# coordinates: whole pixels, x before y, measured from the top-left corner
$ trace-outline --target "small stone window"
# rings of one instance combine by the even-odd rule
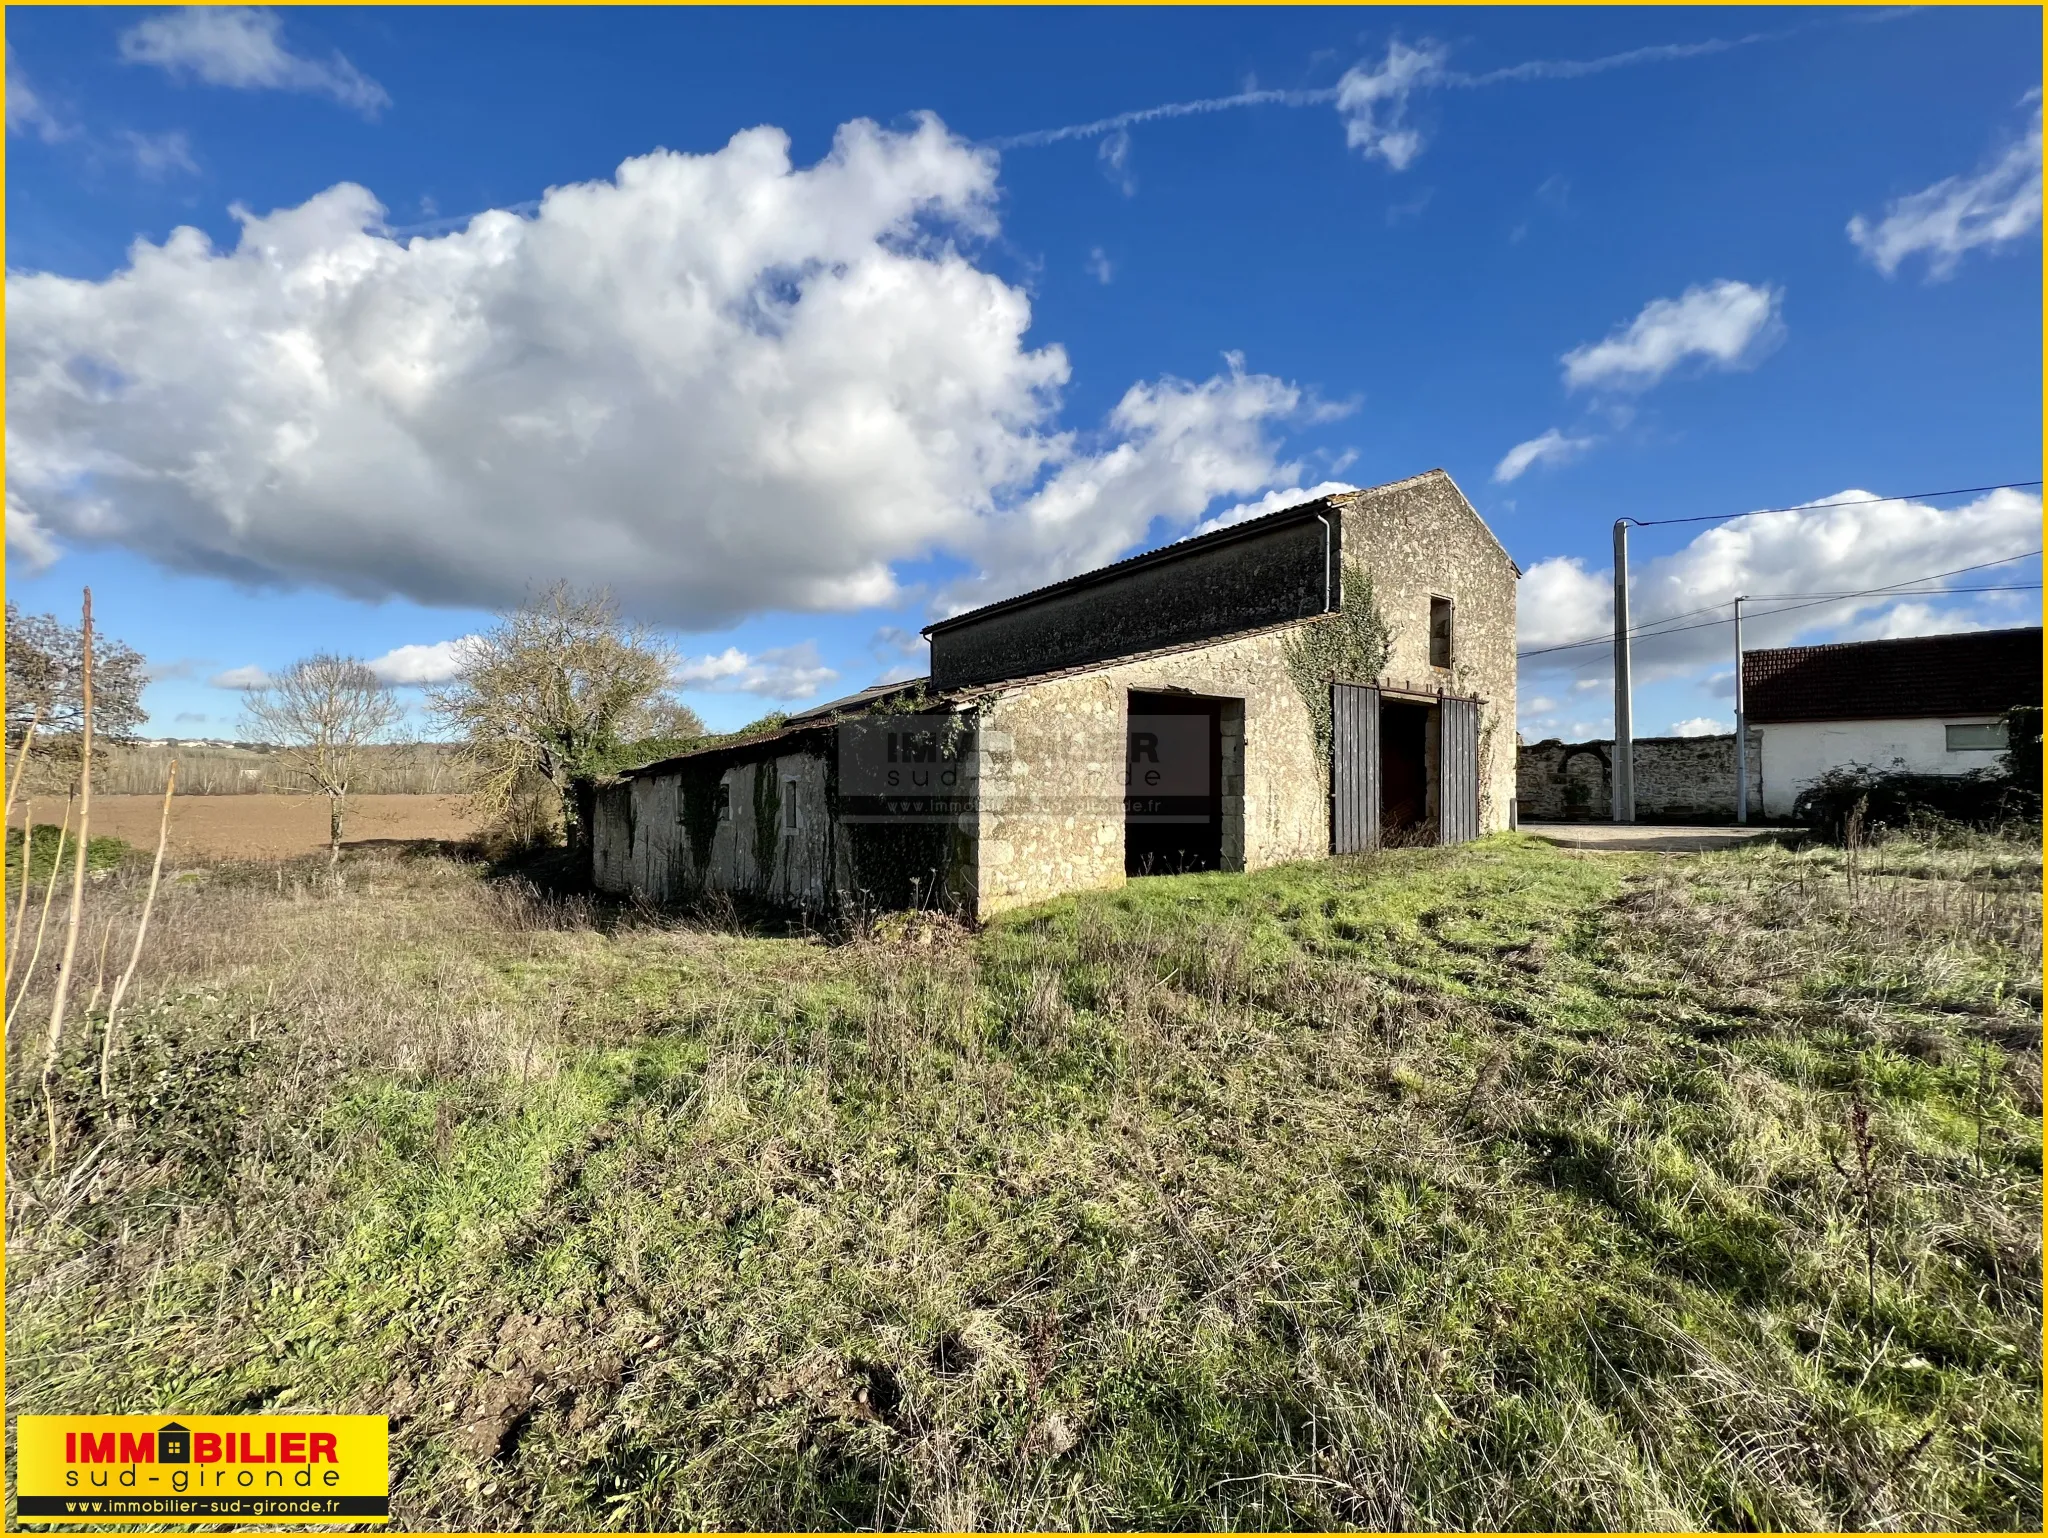
[[[793,777],[784,779],[782,800],[783,820],[783,829],[785,837],[794,837],[799,830],[798,793],[798,781]]]
[[[2001,723],[1949,724],[1945,726],[1946,748],[1947,752],[1982,751],[2003,751],[2008,745],[2005,731]]]
[[[1452,637],[1453,623],[1453,601],[1444,597],[1432,597],[1430,601],[1429,641],[1429,659],[1431,667],[1446,669],[1452,667],[1453,647]]]

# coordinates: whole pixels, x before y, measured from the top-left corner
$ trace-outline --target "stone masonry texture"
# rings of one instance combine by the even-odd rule
[[[1732,822],[1736,812],[1736,738],[1731,732],[1722,736],[1635,738],[1632,751],[1638,821]],[[1518,784],[1519,816],[1529,821],[1608,821],[1611,817],[1611,770],[1613,743],[1608,740],[1567,743],[1552,738],[1519,749]],[[1752,819],[1762,817],[1762,757],[1760,732],[1752,728],[1750,762]]]
[[[1287,627],[997,689],[979,707],[979,908],[985,915],[1069,890],[1120,885],[1124,878],[1122,808],[1127,700],[1131,691],[1178,690],[1242,703],[1241,742],[1227,736],[1223,809],[1226,865],[1249,869],[1329,853],[1328,784],[1316,756],[1309,714],[1284,665]],[[1326,499],[1342,519],[1343,559],[1371,573],[1377,605],[1392,628],[1389,662],[1379,682],[1415,695],[1466,695],[1481,700],[1481,831],[1504,828],[1515,789],[1514,729],[1516,568],[1447,475],[1434,471],[1406,482]],[[1448,598],[1454,605],[1451,665],[1431,666],[1428,635],[1431,598]],[[1106,609],[1117,601],[1113,587],[1096,596]]]
[[[967,809],[932,849],[905,850],[904,868],[940,870],[958,904],[981,917],[1073,890],[1119,886],[1124,880],[1124,803],[1130,693],[1179,692],[1221,701],[1223,868],[1244,870],[1329,854],[1329,796],[1308,710],[1285,665],[1288,636],[1323,613],[1324,582],[1341,583],[1341,565],[1364,568],[1391,634],[1388,664],[1377,681],[1390,693],[1424,702],[1450,694],[1479,700],[1480,830],[1505,828],[1517,787],[1514,715],[1517,568],[1447,475],[1438,470],[1390,485],[1337,495],[1275,517],[1250,538],[1199,547],[1179,573],[1173,561],[1153,562],[1001,612],[1000,626],[963,626],[949,660],[946,630],[934,637],[935,682],[971,720]],[[595,876],[601,889],[669,901],[710,887],[808,907],[860,889],[893,903],[898,884],[861,879],[852,839],[832,825],[837,793],[831,749],[764,741],[756,755],[740,744],[694,766],[690,757],[641,771],[602,793],[595,833]],[[754,780],[767,774],[781,791],[794,779],[802,815],[763,863],[756,834]],[[692,847],[690,808],[706,777],[726,780],[731,814],[712,831],[701,869]],[[1434,666],[1429,645],[1432,599],[1453,606],[1449,665]],[[1071,658],[1054,673],[1024,677],[1019,659]],[[960,679],[998,678],[945,690],[946,666]],[[1185,638],[1195,615],[1211,638]]]

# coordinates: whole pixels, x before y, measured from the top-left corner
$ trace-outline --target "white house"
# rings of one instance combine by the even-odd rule
[[[1765,816],[1789,816],[1800,790],[1830,769],[1853,766],[1927,774],[1962,774],[1995,766],[2007,745],[2001,717],[2012,706],[2041,703],[2043,630],[2037,627],[1750,651],[1742,657],[1746,718],[1761,742],[1761,798]]]

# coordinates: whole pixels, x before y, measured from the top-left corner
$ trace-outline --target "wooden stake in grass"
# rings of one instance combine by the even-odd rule
[[[16,757],[13,771],[8,780],[5,806],[6,812],[10,815],[16,792],[21,782],[43,707],[38,703],[26,728],[22,745]]]
[[[96,1010],[103,993],[106,955],[111,936],[112,920],[110,915],[103,924],[102,941],[97,953],[94,987],[84,1012],[88,1019]]]
[[[100,1090],[103,1101],[110,1099],[110,1068],[116,1016],[134,975],[142,952],[158,888],[167,840],[168,826],[178,763],[174,758],[169,765],[160,824],[159,838],[146,897],[128,963],[112,993],[104,1026],[100,1073]]]
[[[4,1028],[10,1038],[12,1024],[31,983],[41,954],[56,885],[57,866],[61,863],[69,832],[72,802],[67,798],[66,808],[54,857],[50,878],[47,884],[34,944],[28,963],[19,980],[13,1000],[9,1005]],[[24,842],[24,877],[29,869],[29,856],[32,852],[32,837]]]
[[[42,1086],[50,1139],[50,1166],[54,1171],[59,1151],[59,1137],[51,1085],[61,1047],[62,1029],[76,955],[87,867],[93,748],[92,619],[91,594],[88,586],[83,593],[81,679],[82,711],[79,836],[74,853],[72,893],[60,966],[54,985],[42,1079]]]
[[[13,925],[7,930],[6,951],[6,964],[10,973],[19,947],[29,889],[32,884],[29,877],[33,827],[33,797],[25,804],[24,835],[21,865],[19,874],[20,888]]]

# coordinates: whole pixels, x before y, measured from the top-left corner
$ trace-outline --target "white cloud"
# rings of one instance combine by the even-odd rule
[[[1267,425],[1304,410],[1302,391],[1276,378],[1245,373],[1240,355],[1228,356],[1228,372],[1197,385],[1172,378],[1131,387],[1110,414],[1111,436],[1122,440],[1096,454],[1070,457],[1009,517],[986,526],[976,575],[951,585],[941,598],[942,609],[955,612],[1110,562],[1155,533],[1160,525],[1177,536],[1219,496],[1243,496],[1299,474],[1300,465],[1279,462]]]
[[[45,570],[59,558],[62,550],[33,512],[21,504],[10,490],[5,502],[5,547],[8,559],[32,574]]]
[[[436,643],[403,645],[367,662],[366,667],[385,683],[396,686],[441,684],[453,680],[462,666],[466,650],[475,638],[466,636]]]
[[[1567,388],[1648,389],[1674,369],[1692,358],[1722,370],[1752,366],[1783,337],[1781,288],[1722,280],[1689,288],[1680,298],[1652,300],[1635,319],[1598,343],[1584,344],[1562,356]]]
[[[973,264],[968,251],[995,233],[996,159],[927,118],[901,133],[852,122],[817,165],[795,169],[778,129],[751,129],[712,154],[655,153],[625,162],[613,181],[552,188],[530,219],[495,210],[439,237],[396,238],[367,190],[343,183],[294,208],[242,216],[239,242],[223,252],[190,227],[133,247],[129,265],[101,283],[19,271],[8,276],[8,467],[13,494],[52,536],[123,544],[169,565],[242,580],[490,609],[518,602],[534,579],[610,585],[630,613],[683,628],[715,629],[752,612],[850,610],[899,598],[895,562],[950,555],[1004,592],[1122,554],[1161,518],[1176,533],[1218,497],[1252,495],[1291,476],[1267,429],[1303,406],[1295,386],[1232,366],[1199,384],[1171,379],[1133,384],[1098,435],[1056,429],[1069,363],[1059,346],[1027,347],[1028,295]]]
[[[1581,693],[1603,688],[1611,688],[1613,683],[1611,672],[1607,672],[1602,676],[1580,678],[1573,681],[1571,687],[1574,693]]]
[[[1417,90],[1440,82],[1447,53],[1441,45],[1427,41],[1415,48],[1393,39],[1380,65],[1355,64],[1340,80],[1335,97],[1336,108],[1345,123],[1347,147],[1357,149],[1367,158],[1380,158],[1395,172],[1405,170],[1420,154],[1425,142],[1420,130],[1407,126],[1408,99]]]
[[[1578,640],[1597,632],[1602,624],[1612,624],[1611,575],[1588,573],[1578,557],[1550,557],[1529,567],[1520,578],[1517,597],[1518,641],[1523,648],[1540,648]]]
[[[716,693],[745,693],[785,702],[809,699],[839,676],[836,670],[823,664],[814,642],[805,641],[789,647],[769,649],[752,655],[736,647],[680,663],[671,674],[677,687]]]
[[[151,16],[122,33],[119,48],[124,61],[157,66],[176,76],[190,75],[206,83],[246,90],[268,89],[324,95],[371,118],[391,102],[388,93],[337,51],[325,62],[293,54],[282,41],[283,22],[277,14],[266,9],[196,6]]]
[[[217,673],[208,679],[208,683],[216,688],[243,690],[262,688],[271,682],[270,676],[261,666],[245,665]]]
[[[6,126],[8,134],[29,133],[46,143],[53,143],[71,136],[75,129],[60,119],[28,81],[10,44],[5,53]]]
[[[1897,602],[1856,624],[1843,628],[1836,640],[1889,639],[1921,635],[1946,634],[1981,630],[2015,622],[2009,617],[1991,619],[1955,607],[1953,600],[1945,607],[1922,601]]]
[[[1102,284],[1107,285],[1112,282],[1114,274],[1113,265],[1106,255],[1102,247],[1096,245],[1091,250],[1085,269]]]
[[[2000,594],[1960,595],[1933,605],[1934,590],[1817,603],[1778,595],[1860,592],[2021,555],[2040,546],[2042,509],[2039,496],[1999,490],[1952,508],[1880,498],[1854,489],[1818,500],[1836,505],[1750,515],[1707,529],[1677,551],[1632,567],[1631,610],[1637,627],[1673,617],[1668,632],[1635,636],[1630,647],[1636,684],[1732,666],[1732,637],[1730,599],[1745,594],[1744,647],[1773,647],[1832,637],[1925,633],[1993,623],[2030,623],[2027,617],[2003,618]],[[1612,625],[1611,573],[1588,573],[1579,559],[1559,557],[1537,563],[1522,577],[1518,600],[1518,640],[1523,649],[1534,649],[1597,636]],[[1575,689],[1605,686],[1611,660],[1605,644],[1523,657],[1522,674],[1576,676]],[[1955,579],[1964,587],[2039,580],[2038,561]]]
[[[191,153],[188,137],[181,131],[147,134],[130,130],[123,132],[122,138],[135,165],[145,176],[162,177],[173,172],[196,173],[199,168]]]
[[[1500,461],[1492,475],[1495,483],[1508,483],[1517,479],[1531,467],[1540,464],[1563,465],[1595,444],[1593,437],[1569,437],[1553,426],[1536,438],[1517,444]]]
[[[1696,716],[1672,723],[1667,730],[1667,735],[1677,737],[1698,737],[1718,735],[1732,735],[1734,730],[1732,719],[1726,721],[1704,716]]]
[[[1104,136],[1098,147],[1098,160],[1104,175],[1128,198],[1135,195],[1137,188],[1134,172],[1130,169],[1131,149],[1131,138],[1127,128],[1118,128]]]
[[[1358,489],[1348,482],[1329,480],[1310,487],[1296,487],[1272,490],[1255,500],[1242,502],[1205,520],[1198,526],[1189,531],[1187,537],[1193,537],[1332,495]]]
[[[2039,228],[2042,216],[2042,120],[2038,91],[2032,94],[2035,110],[2030,128],[1995,160],[1972,176],[1952,176],[1890,203],[1881,219],[1874,224],[1858,214],[1846,226],[1850,239],[1883,274],[1890,278],[1910,256],[1924,255],[1929,281],[1950,277],[1964,253],[1980,247],[1995,250]]]

